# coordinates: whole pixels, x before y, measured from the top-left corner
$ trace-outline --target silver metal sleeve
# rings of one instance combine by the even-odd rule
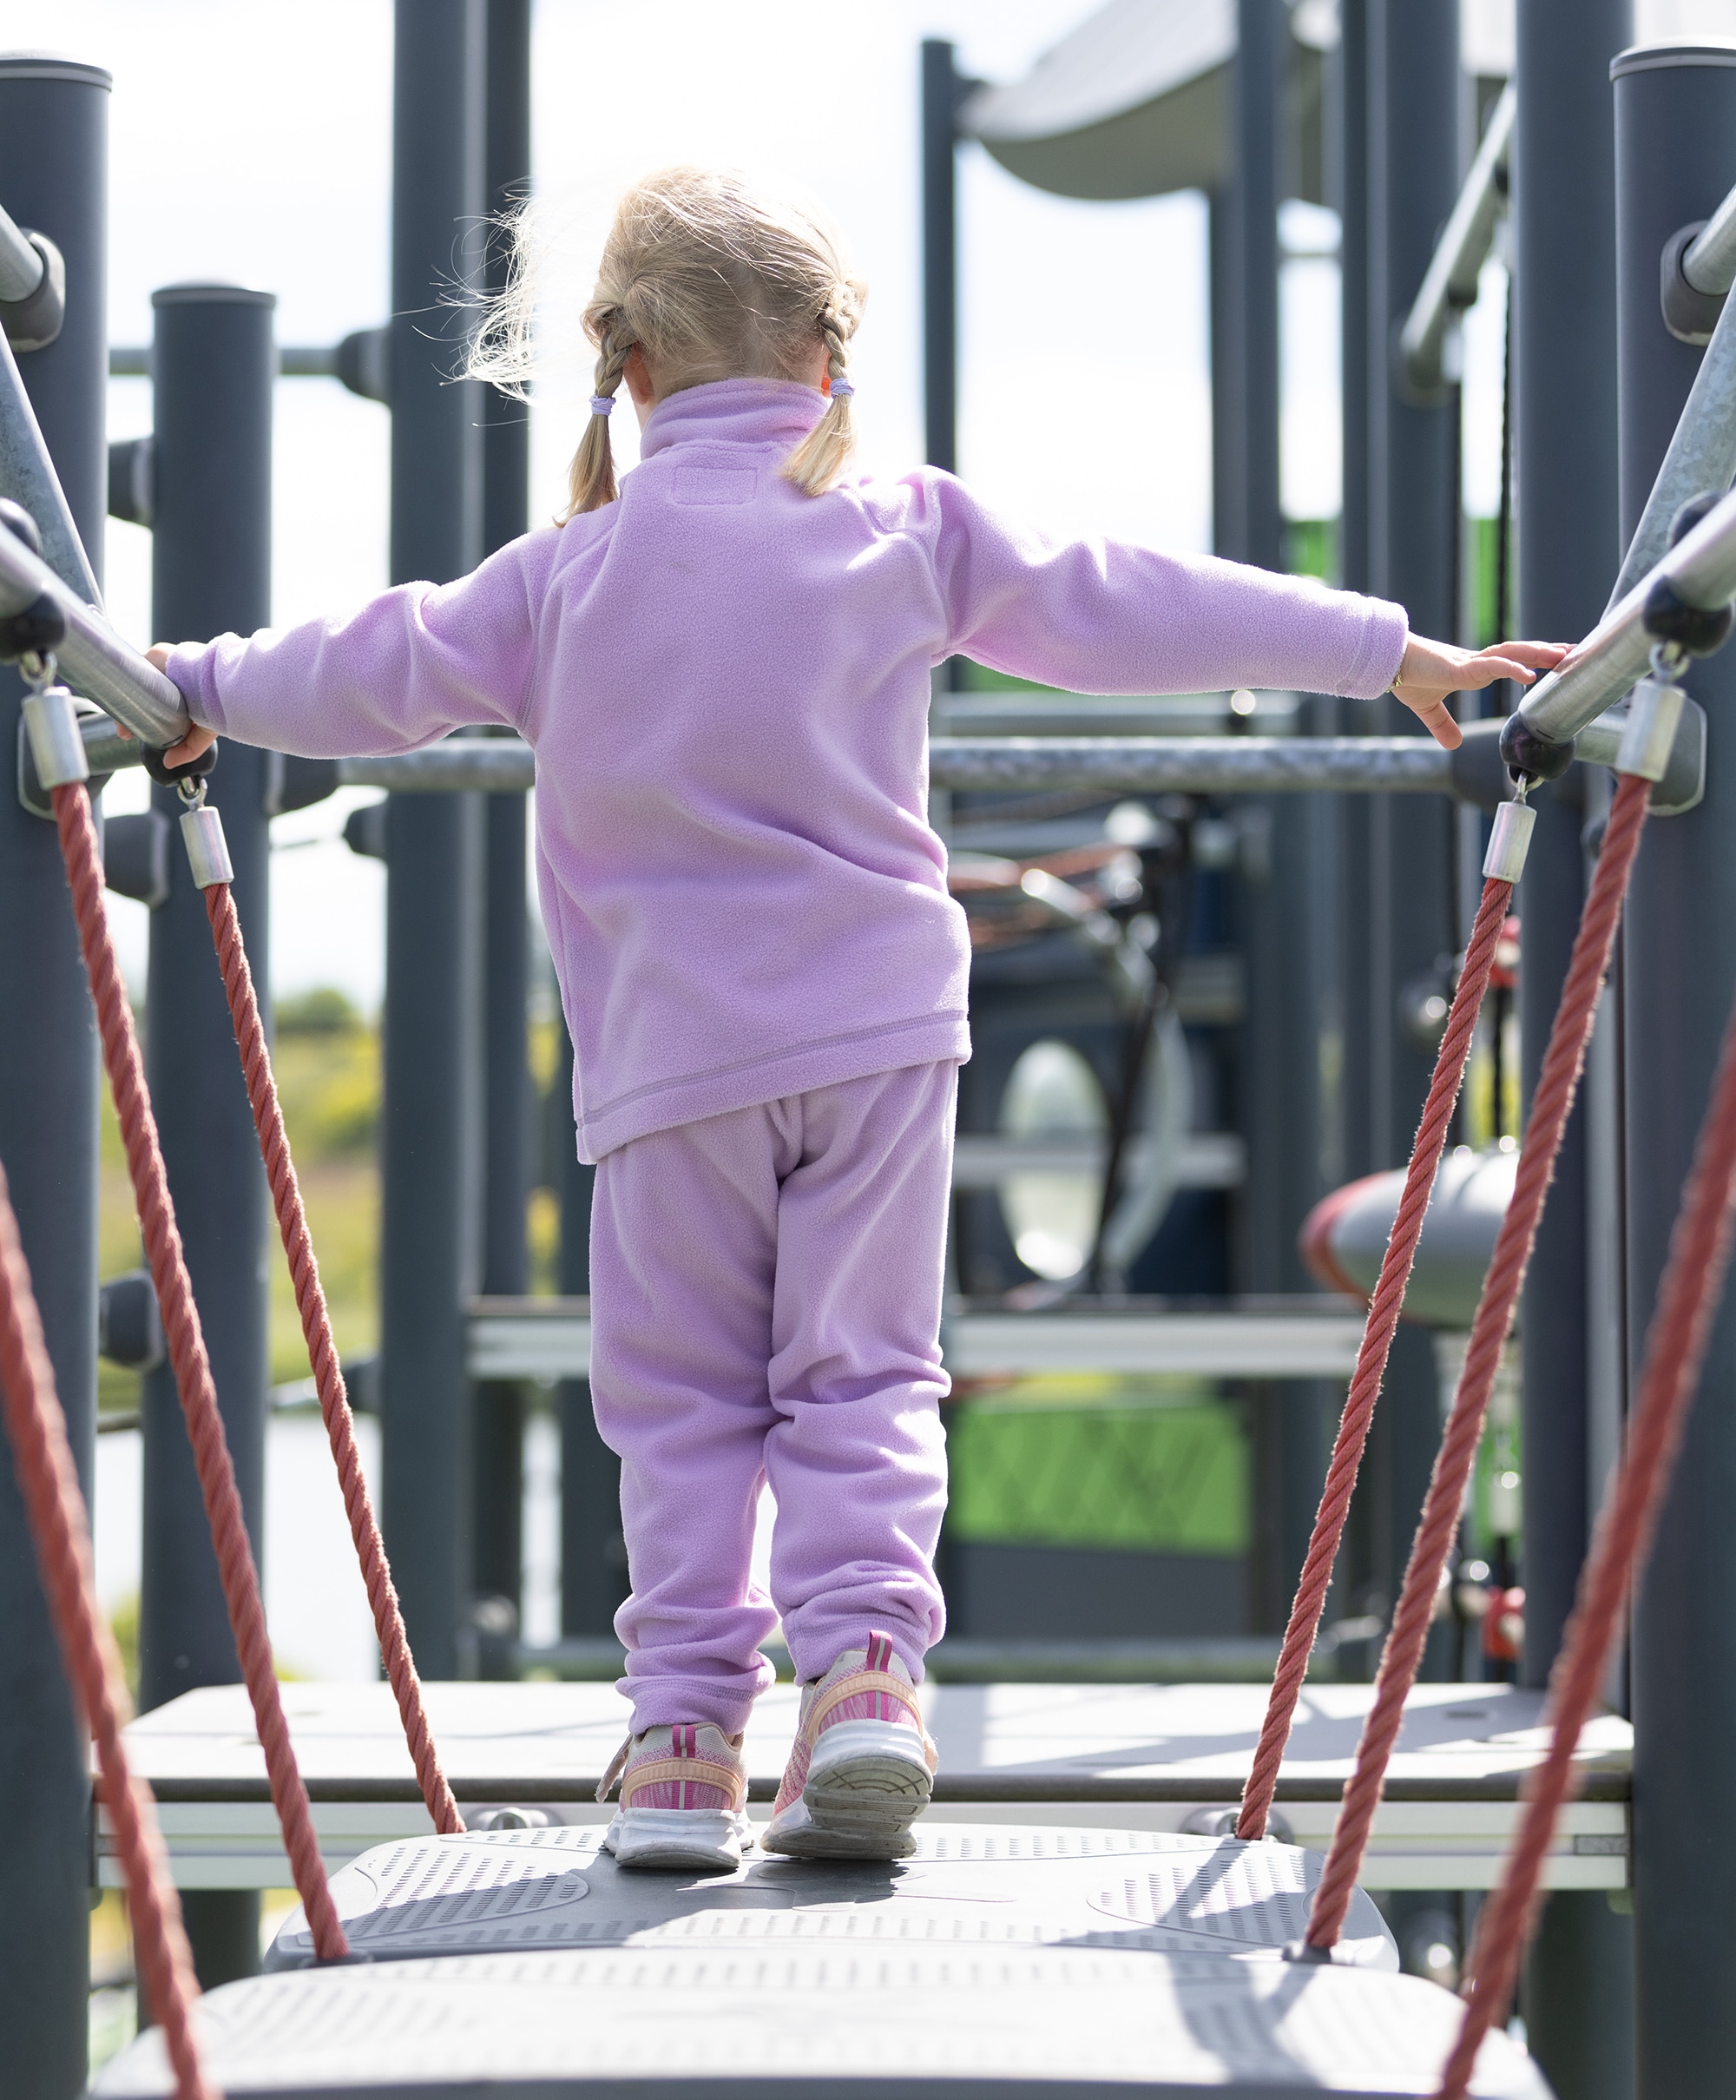
[[[1736,280],[1736,187],[1727,194],[1681,257],[1680,267],[1684,277],[1695,290],[1713,298],[1728,293]]]
[[[153,746],[162,747],[179,742],[193,725],[174,684],[126,642],[43,562],[9,532],[0,529],[0,616],[23,610],[43,595],[51,597],[62,615],[67,632],[55,651],[59,670],[69,684]]]
[[[1647,679],[1634,688],[1614,768],[1619,773],[1640,777],[1653,782],[1660,781],[1667,771],[1685,699],[1680,687]]]
[[[1513,801],[1502,803],[1495,813],[1489,841],[1483,866],[1485,879],[1516,884],[1522,876],[1535,820],[1535,812],[1528,804]]]
[[[30,297],[40,286],[45,267],[44,258],[9,214],[0,208],[0,301],[15,304]]]
[[[233,882],[233,872],[219,812],[215,807],[202,805],[182,814],[181,825],[194,882],[201,889]]]
[[[28,695],[23,704],[23,716],[38,780],[45,790],[89,779],[90,771],[71,695],[63,687],[53,687]]]

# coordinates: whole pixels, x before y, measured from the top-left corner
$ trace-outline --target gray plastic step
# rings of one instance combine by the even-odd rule
[[[373,1961],[508,1952],[728,1940],[864,1939],[1001,1945],[1079,1945],[1174,1954],[1272,1958],[1303,1935],[1323,1856],[1289,1845],[1154,1833],[952,1824],[933,1815],[917,1827],[917,1852],[898,1864],[784,1860],[756,1852],[733,1874],[623,1871],[601,1847],[597,1826],[476,1832],[376,1847],[335,1874],[331,1887],[354,1952]],[[1336,1959],[1350,1965],[1397,1971],[1397,1950],[1372,1899],[1358,1890]],[[312,1964],[312,1940],[299,1907],[286,1921],[265,1958],[268,1973]]]
[[[405,2100],[599,2100],[681,2092],[711,2100],[1106,2100],[1134,2085],[1169,2100],[1288,2100],[1324,2092],[1354,2100],[1417,2100],[1432,2093],[1462,2012],[1457,1999],[1431,1983],[1374,1971],[1099,1950],[980,1945],[959,1906],[945,1906],[946,1929],[916,1944],[770,1945],[761,1937],[557,1953],[502,1954],[285,1972],[222,1986],[201,2002],[210,2074],[230,2100],[357,2100],[389,2094]],[[173,2089],[155,2029],[106,2066],[91,2090],[102,2100],[157,2100]],[[1478,2100],[1549,2100],[1548,2089],[1524,2051],[1497,2032],[1485,2043],[1472,2089]]]

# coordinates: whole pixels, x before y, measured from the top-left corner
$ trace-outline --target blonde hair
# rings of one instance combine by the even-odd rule
[[[662,396],[727,377],[801,379],[817,346],[825,346],[830,405],[785,464],[783,476],[809,495],[820,495],[838,479],[854,449],[847,353],[865,301],[866,286],[851,273],[838,232],[817,207],[758,188],[739,173],[680,166],[646,177],[620,200],[582,326],[596,351],[595,395],[613,399],[632,351],[641,349]],[[531,220],[523,213],[513,221],[514,260],[507,287],[488,311],[468,360],[470,374],[522,396],[531,366],[531,323],[538,261]],[[605,505],[617,497],[608,414],[592,413],[569,469],[569,504],[559,522]]]

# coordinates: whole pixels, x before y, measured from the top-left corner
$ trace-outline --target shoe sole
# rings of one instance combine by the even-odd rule
[[[762,1848],[791,1856],[896,1860],[910,1856],[917,1847],[910,1827],[930,1803],[933,1780],[911,1728],[884,1721],[858,1721],[838,1722],[820,1735],[801,1797],[761,1837]]]
[[[730,1873],[741,1865],[744,1844],[752,1847],[752,1829],[746,1820],[726,1811],[635,1809],[618,1810],[602,1844],[623,1869]]]

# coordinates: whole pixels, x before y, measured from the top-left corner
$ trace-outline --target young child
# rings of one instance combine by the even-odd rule
[[[936,1767],[916,1691],[944,1614],[932,1566],[945,1495],[939,1326],[957,1065],[966,1058],[967,932],[927,811],[926,727],[933,668],[955,653],[1039,682],[1103,695],[1279,687],[1369,698],[1393,689],[1447,746],[1459,741],[1445,696],[1555,662],[1555,648],[1518,642],[1478,655],[1410,636],[1402,608],[1260,570],[1097,539],[1058,544],[1003,520],[949,474],[923,468],[892,482],[852,477],[850,349],[865,294],[823,219],[728,174],[680,168],[641,181],[621,202],[583,326],[596,351],[595,388],[562,522],[516,540],[456,583],[394,588],[352,618],[155,651],[200,727],[170,757],[191,758],[218,734],[311,756],[405,752],[470,723],[510,726],[536,750],[537,860],[542,910],[573,1045],[579,1155],[597,1164],[592,1228],[593,1389],[600,1433],[619,1457],[632,1595],[619,1614],[633,1731],[608,1777],[622,1789],[608,1840],[622,1866],[728,1869],[749,1842],[741,1730],[773,1672],[758,1649],[779,1618],[803,1688],[799,1738],[763,1845],[786,1854],[900,1858]],[[624,381],[644,431],[641,464],[616,492],[608,421]],[[768,1597],[749,1581],[755,1505],[768,1479],[778,1504]],[[483,341],[523,344],[528,292],[522,279]]]

